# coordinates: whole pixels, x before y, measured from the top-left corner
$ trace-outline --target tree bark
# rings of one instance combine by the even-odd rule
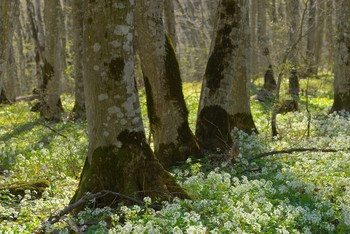
[[[45,37],[44,63],[43,72],[43,102],[40,111],[41,116],[48,120],[55,121],[60,120],[63,110],[61,100],[60,101],[62,70],[62,42],[61,38],[62,34],[61,28],[62,14],[62,9],[59,1],[45,1],[44,6]]]
[[[212,46],[203,80],[197,120],[196,135],[199,141],[201,149],[204,153],[221,151],[226,152],[230,149],[233,143],[231,136],[231,131],[236,127],[250,133],[256,129],[250,110],[250,105],[248,68],[249,48],[250,37],[248,27],[249,18],[248,5],[248,1],[244,0],[237,0],[233,1],[223,0],[219,2],[218,13],[218,21],[215,36],[212,41]]]
[[[289,30],[289,46],[292,47],[292,46],[298,39],[298,27],[300,19],[299,14],[299,0],[289,0],[291,1],[287,1],[288,11],[289,25],[290,23]],[[289,55],[289,62],[291,67],[289,73],[289,94],[291,94],[294,98],[298,98],[300,89],[299,83],[298,68],[299,64],[298,59],[298,48],[294,48]]]
[[[161,165],[155,158],[150,146],[146,142],[139,102],[134,79],[133,45],[134,41],[134,6],[133,1],[125,1],[117,3],[113,0],[99,1],[93,1],[85,0],[84,29],[84,84],[86,96],[86,103],[89,139],[88,155],[81,176],[79,187],[70,203],[78,201],[87,192],[94,193],[105,190],[119,193],[142,200],[144,196],[149,196],[154,200],[164,200],[176,196],[183,198],[189,198],[186,192],[176,183],[174,179]],[[93,207],[112,206],[121,201],[115,200],[115,196],[109,195],[96,199]]]
[[[15,80],[11,80],[11,78],[16,78],[13,76],[16,69],[16,64],[14,59],[13,50],[13,45],[12,43],[14,35],[14,31],[17,23],[16,16],[18,17],[18,13],[19,1],[17,0],[12,1],[4,0],[0,2],[1,9],[0,30],[0,103],[11,103],[15,101]]]
[[[177,47],[177,43],[176,26],[175,13],[174,6],[174,2],[169,0],[160,0],[164,2],[164,16],[165,28],[170,38],[174,48],[175,48],[175,52]]]
[[[250,20],[251,40],[251,46],[252,44],[251,51],[250,65],[251,76],[254,81],[258,76],[258,54],[257,50],[258,46],[257,39],[257,0],[250,0],[251,5],[250,6]]]
[[[309,16],[308,20],[307,37],[307,45],[306,52],[307,66],[308,64],[306,76],[315,76],[317,72],[316,66],[315,61],[316,63],[315,56],[316,42],[317,44],[316,37],[316,0],[309,0],[308,5],[308,10]]]
[[[73,10],[72,8],[73,15],[73,29],[74,57],[74,63],[75,85],[75,104],[73,109],[74,119],[77,120],[86,120],[86,113],[84,92],[83,75],[83,17],[84,11],[83,4],[83,0],[73,0]]]
[[[274,78],[273,71],[273,70],[268,42],[269,41],[267,33],[267,5],[266,7],[267,1],[265,0],[258,0],[258,5],[257,3],[258,9],[258,45],[260,54],[259,58],[260,58],[261,73],[264,74],[264,88],[269,91],[273,91],[276,87],[276,82]]]
[[[350,2],[346,0],[342,0],[336,3],[336,11],[337,35],[335,47],[334,75],[334,100],[331,112],[343,110],[350,111],[350,52],[350,24],[349,20],[350,14]]]
[[[176,164],[176,162],[184,162],[190,155],[199,157],[200,153],[198,144],[194,136],[189,127],[188,120],[188,111],[185,104],[179,67],[175,53],[175,50],[171,43],[169,36],[166,37],[162,20],[159,0],[150,1],[148,0],[141,0],[136,3],[135,14],[138,47],[144,79],[147,101],[148,114],[150,122],[150,126],[154,139],[154,149],[157,157],[164,167],[168,168]]]

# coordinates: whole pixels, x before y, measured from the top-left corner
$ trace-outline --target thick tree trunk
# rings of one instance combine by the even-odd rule
[[[342,0],[337,3],[336,9],[337,29],[337,38],[335,46],[334,76],[334,100],[331,112],[343,110],[350,111],[350,52],[350,23],[349,19],[350,15],[350,2],[346,0]]]
[[[145,84],[147,100],[148,114],[150,121],[150,126],[154,139],[154,147],[156,155],[164,167],[168,168],[178,162],[183,162],[190,156],[199,156],[200,154],[197,142],[189,127],[188,120],[188,114],[182,90],[182,85],[180,72],[174,49],[168,36],[165,36],[164,27],[161,18],[160,3],[158,0],[152,1],[144,0],[140,0],[136,5],[135,15],[138,47]]]
[[[85,120],[86,118],[85,98],[84,95],[83,72],[83,17],[84,11],[83,4],[83,0],[73,0],[73,29],[74,57],[75,81],[75,104],[73,110],[75,120]]]
[[[85,61],[84,70],[85,77],[84,81],[89,137],[89,145],[88,154],[81,177],[79,187],[71,202],[75,202],[87,192],[98,192],[104,190],[108,190],[141,199],[145,196],[149,196],[154,200],[163,200],[175,196],[182,198],[190,198],[177,184],[174,179],[161,165],[146,142],[139,102],[135,85],[134,76],[133,48],[134,34],[133,1],[127,1],[117,4],[112,0],[100,1],[91,1],[85,0],[84,29],[84,57]],[[120,200],[110,196],[104,196],[94,201],[94,207],[109,206],[116,205]]]
[[[198,113],[196,131],[196,135],[200,143],[201,148],[205,153],[218,151],[225,152],[231,148],[232,144],[231,131],[236,127],[247,132],[251,132],[256,130],[255,125],[250,110],[250,105],[248,68],[249,48],[250,37],[248,27],[249,18],[248,13],[248,1],[244,0],[222,0],[219,5],[218,12],[218,20],[215,37],[213,38],[211,51],[204,76]]]

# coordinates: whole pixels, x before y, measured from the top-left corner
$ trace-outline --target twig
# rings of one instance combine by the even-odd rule
[[[65,135],[59,132],[55,129],[50,126],[43,123],[41,123],[39,124],[47,128],[61,136],[67,139],[69,138]]]
[[[261,153],[250,159],[249,160],[250,162],[255,160],[258,159],[269,156],[279,154],[290,154],[296,152],[338,152],[343,150],[329,149],[309,148],[290,148],[292,149],[279,150],[267,152]]]

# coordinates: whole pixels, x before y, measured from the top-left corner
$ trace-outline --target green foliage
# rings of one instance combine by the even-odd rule
[[[320,79],[310,80],[309,99],[309,107],[311,115],[310,136],[307,137],[308,114],[306,110],[306,96],[301,94],[300,111],[277,116],[280,139],[272,139],[270,132],[270,120],[272,103],[251,102],[255,122],[260,134],[248,135],[238,130],[232,131],[232,136],[237,139],[239,152],[234,165],[225,157],[214,163],[211,159],[191,160],[172,171],[176,179],[192,196],[193,200],[175,200],[171,202],[164,202],[162,210],[153,210],[149,197],[144,199],[145,205],[128,207],[121,204],[118,209],[86,209],[75,216],[64,216],[60,222],[50,226],[43,225],[47,218],[67,206],[77,187],[79,177],[86,154],[87,144],[86,123],[74,123],[67,120],[60,123],[45,122],[35,113],[30,113],[30,103],[18,103],[0,108],[0,189],[22,182],[34,182],[44,179],[50,180],[50,185],[43,193],[41,198],[37,199],[34,191],[26,190],[24,195],[12,195],[9,190],[0,191],[0,233],[32,233],[39,228],[44,228],[46,232],[123,233],[350,233],[350,156],[348,145],[350,141],[349,126],[350,117],[348,113],[328,114],[332,101],[331,78],[324,77]],[[200,87],[200,83],[184,84],[184,88],[191,127],[194,128],[196,118]],[[341,151],[333,153],[311,152],[302,152],[290,154],[279,154],[253,160],[255,156],[262,152],[301,147],[333,148]],[[64,108],[69,111],[72,107],[72,96],[63,96]],[[141,103],[145,103],[145,95],[141,92]],[[301,80],[301,86],[305,91],[306,81]],[[142,104],[144,119],[146,105]]]

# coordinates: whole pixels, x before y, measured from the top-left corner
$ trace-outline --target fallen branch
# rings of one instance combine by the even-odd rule
[[[102,192],[93,193],[95,194],[88,193],[81,197],[79,200],[72,204],[67,206],[56,215],[52,216],[50,216],[46,223],[45,221],[46,226],[47,225],[51,225],[57,223],[64,216],[70,213],[75,209],[87,202],[96,198],[102,197],[108,195],[114,195],[114,196],[128,200],[138,205],[143,206],[145,205],[145,202],[141,201],[129,196],[115,192],[104,190],[100,191]],[[154,204],[150,206],[154,209],[161,209],[160,205],[156,204]]]
[[[258,159],[269,156],[279,154],[290,154],[296,152],[338,152],[343,150],[330,149],[326,149],[310,148],[290,148],[292,149],[279,150],[267,152],[261,153],[250,159],[249,160],[250,162],[255,160]]]
[[[67,139],[69,138],[65,135],[59,132],[55,129],[48,125],[41,123],[39,124],[47,128],[61,136]]]

